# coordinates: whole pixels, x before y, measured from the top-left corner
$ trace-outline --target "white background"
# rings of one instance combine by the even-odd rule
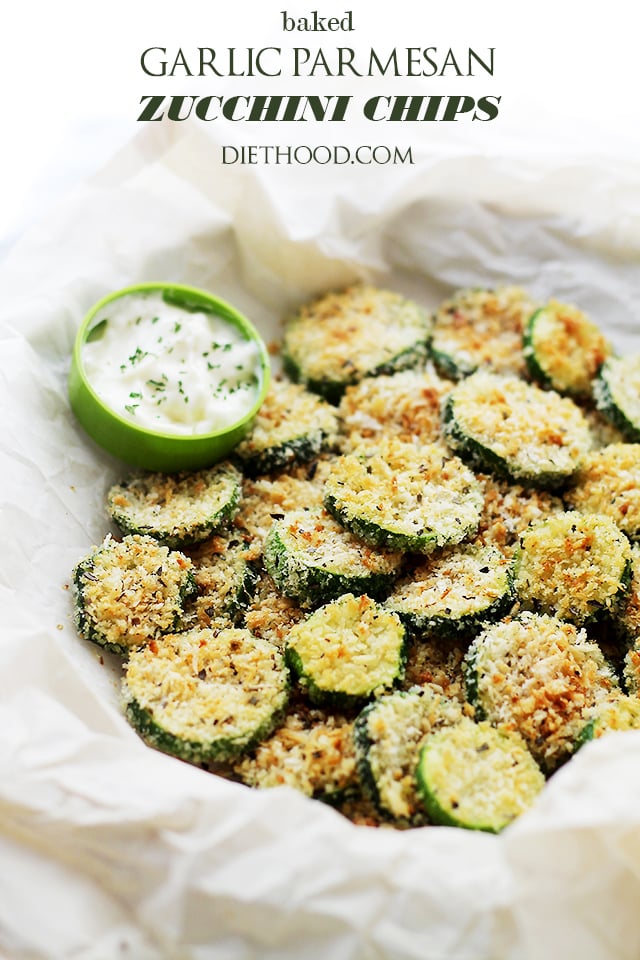
[[[421,143],[424,149],[551,155],[561,165],[571,155],[603,155],[634,160],[640,156],[640,110],[634,6],[621,0],[594,3],[577,0],[539,0],[534,4],[520,4],[507,0],[456,0],[434,3],[403,0],[377,5],[360,0],[315,3],[321,14],[342,16],[350,8],[356,29],[353,33],[283,34],[280,10],[305,17],[315,6],[295,0],[236,0],[232,3],[209,0],[115,0],[102,5],[71,0],[26,0],[19,4],[4,4],[0,66],[3,127],[0,193],[0,257],[16,236],[80,180],[94,172],[143,125],[136,122],[140,96],[152,93],[348,93],[501,94],[500,117],[490,123],[398,124],[376,129],[377,141]],[[377,80],[220,80],[216,78],[151,80],[140,69],[140,56],[145,47],[160,46],[192,52],[197,47],[352,46],[361,49],[415,46],[457,50],[495,48],[495,77]],[[228,142],[273,142],[283,132],[272,124],[231,125]],[[297,142],[337,140],[339,133],[319,123],[314,131],[297,123]]]

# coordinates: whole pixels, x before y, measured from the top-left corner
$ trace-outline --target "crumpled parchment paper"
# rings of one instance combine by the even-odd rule
[[[578,161],[567,167],[522,159],[422,152],[407,169],[298,169],[275,167],[221,168],[215,135],[196,127],[177,130],[161,126],[143,132],[91,182],[81,187],[17,245],[0,275],[0,546],[0,947],[9,957],[160,960],[272,958],[298,960],[548,960],[635,960],[640,954],[640,733],[620,734],[588,746],[550,781],[534,809],[499,837],[443,828],[399,832],[355,827],[330,809],[287,790],[250,791],[148,749],[128,726],[120,712],[116,669],[74,634],[69,586],[71,568],[107,530],[103,493],[123,469],[82,434],[67,405],[65,380],[74,334],[86,310],[102,295],[127,284],[154,278],[192,284],[213,290],[250,315],[269,339],[278,336],[280,318],[294,305],[315,293],[358,278],[393,287],[432,305],[457,286],[517,282],[538,296],[577,302],[604,326],[619,349],[640,349],[640,169]]]

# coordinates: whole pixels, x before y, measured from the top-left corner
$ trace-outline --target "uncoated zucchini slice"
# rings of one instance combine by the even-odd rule
[[[233,760],[269,735],[281,719],[288,700],[288,675],[279,652],[268,642],[254,637],[246,630],[228,628],[223,630],[195,629],[162,638],[130,656],[123,687],[127,718],[149,745],[193,763]]]
[[[171,475],[157,473],[137,475],[111,488],[107,498],[107,507],[114,521],[123,532],[147,535],[172,548],[183,547],[206,539],[231,519],[237,511],[241,494],[241,475],[231,463],[225,462],[204,471]]]
[[[442,636],[471,635],[477,632],[485,622],[499,619],[509,611],[514,601],[512,582],[512,564],[496,547],[473,544],[455,547],[427,559],[397,585],[384,603],[385,608],[394,611],[410,629],[419,634]]]
[[[601,367],[592,389],[596,405],[630,442],[635,443],[640,442],[640,353],[623,357],[610,357]]]
[[[549,387],[561,393],[579,397],[590,397],[592,390],[592,383],[602,364],[611,352],[611,347],[597,326],[582,312],[573,306],[552,301],[547,305],[534,312],[528,321],[523,338],[523,350],[530,375],[544,386]]]
[[[556,487],[568,480],[578,469],[591,444],[591,436],[587,422],[581,411],[571,400],[516,379],[478,372],[457,385],[446,398],[443,409],[444,432],[448,443],[465,459],[477,467],[526,484],[543,487]]]
[[[325,485],[325,506],[336,519],[359,537],[375,546],[396,550],[429,553],[437,548],[460,542],[477,531],[483,503],[483,497],[478,483],[472,472],[456,457],[451,457],[442,446],[435,444],[418,446],[391,438],[382,440],[375,450],[364,450],[337,458]]]
[[[524,363],[521,350],[522,333],[527,319],[535,308],[529,294],[516,287],[500,287],[494,290],[472,289],[462,290],[443,303],[434,316],[434,326],[431,350],[435,363],[445,376],[458,380],[471,374],[479,368],[487,368],[499,373],[520,374],[524,372]]]
[[[330,293],[302,307],[296,316],[289,321],[285,331],[283,357],[285,368],[291,377],[332,402],[337,403],[346,387],[368,376],[391,373],[423,363],[427,357],[431,325],[427,313],[415,303],[396,293],[367,286],[353,286],[339,292]]]
[[[391,686],[403,676],[405,655],[405,631],[399,619],[393,614],[383,609],[370,597],[348,594],[320,608],[305,620],[294,626],[288,634],[285,655],[288,664],[297,675],[312,702],[340,709],[352,707]]]
[[[462,718],[462,709],[460,704],[444,696],[436,686],[424,685],[384,696],[368,706],[359,714],[354,727],[354,737],[359,776],[366,793],[386,817],[414,821],[423,810],[417,791],[415,772],[422,744],[430,733],[443,726],[456,723]]]
[[[486,719],[497,725],[505,725],[521,734],[533,755],[546,771],[551,771],[571,754],[578,733],[584,725],[585,712],[620,688],[616,678],[596,643],[588,641],[585,633],[569,623],[550,616],[525,612],[511,621],[490,625],[473,641],[465,658],[464,674],[467,697],[476,710],[476,719]]]
[[[588,454],[579,472],[575,486],[566,491],[565,498],[574,508],[583,512],[603,514],[610,517],[631,540],[640,540],[640,444],[615,443]]]
[[[337,442],[338,419],[334,408],[298,384],[274,381],[250,432],[235,449],[234,453],[241,462],[246,475],[253,476],[278,470],[295,463],[302,463],[312,459],[322,451],[334,448]]]
[[[496,833],[501,831],[532,805],[544,785],[544,777],[521,737],[517,734],[496,729],[486,722],[476,723],[464,717],[457,725],[434,732],[425,740],[416,772],[418,785],[426,810],[435,823]]]
[[[113,652],[123,654],[178,628],[182,618],[185,600],[196,592],[191,561],[179,552],[170,550],[151,538],[134,535],[125,537],[120,543],[107,536],[102,544],[76,566],[73,576],[76,593],[76,625],[81,636]]]
[[[315,509],[286,512],[283,519],[275,521],[267,537],[264,558],[266,568],[283,594],[298,600],[305,605],[313,605],[336,598],[346,593],[377,595],[391,586],[399,572],[402,561],[402,554],[378,551],[359,540],[324,511]]]

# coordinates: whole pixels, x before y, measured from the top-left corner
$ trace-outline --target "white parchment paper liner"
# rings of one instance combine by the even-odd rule
[[[407,169],[221,168],[215,137],[195,128],[177,131],[161,126],[142,135],[17,246],[0,275],[0,492],[0,946],[10,957],[93,958],[260,958],[438,960],[569,958],[630,960],[640,955],[640,735],[622,734],[588,746],[551,780],[535,808],[499,838],[443,828],[403,832],[356,828],[333,811],[287,790],[252,792],[146,748],[121,717],[115,670],[75,636],[68,588],[71,567],[106,530],[103,493],[123,467],[96,448],[77,427],[67,407],[65,379],[74,332],[89,306],[108,291],[141,280],[162,279],[208,287],[250,314],[268,338],[277,338],[279,320],[291,306],[314,293],[359,277],[392,286],[431,304],[459,285],[522,284],[538,296],[575,301],[602,323],[620,349],[639,349],[640,172],[631,168],[604,169],[584,161],[568,167],[505,158],[423,154]]]

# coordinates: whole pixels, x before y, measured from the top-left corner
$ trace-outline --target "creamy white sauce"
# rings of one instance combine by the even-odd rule
[[[244,339],[241,331],[225,318],[201,312],[191,312],[164,301],[160,291],[122,296],[106,306],[97,317],[82,353],[85,374],[96,394],[119,415],[145,428],[165,433],[191,435],[208,433],[224,429],[242,419],[256,402],[262,383],[262,367],[257,342]]]

